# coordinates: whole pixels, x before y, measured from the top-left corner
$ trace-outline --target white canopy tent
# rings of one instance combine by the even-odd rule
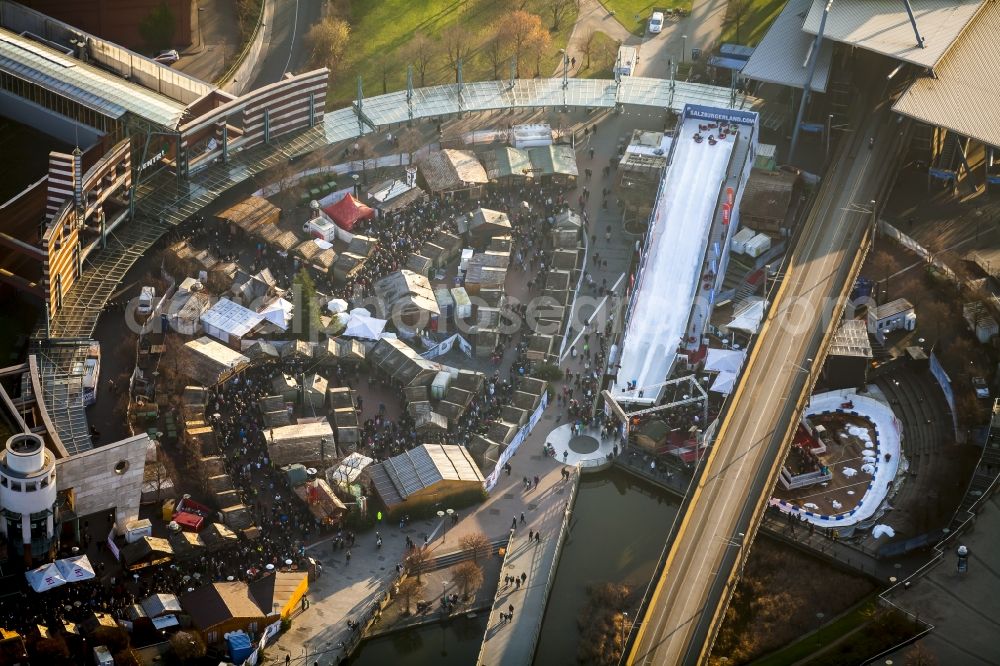
[[[756,334],[759,329],[765,313],[766,301],[761,299],[745,303],[734,313],[734,318],[725,327],[726,329],[742,331],[751,334]]]
[[[727,396],[733,389],[739,374],[733,372],[719,372],[710,388],[710,391],[722,394]]]
[[[67,582],[60,572],[55,562],[41,566],[25,573],[26,578],[34,591],[38,593],[41,593],[65,584]]]
[[[66,582],[71,583],[95,578],[94,568],[86,555],[77,556],[58,560],[55,563],[58,570]]]
[[[710,348],[707,353],[704,369],[708,372],[719,372],[738,373],[744,363],[746,350],[733,350]]]
[[[292,317],[293,306],[292,303],[283,298],[279,298],[258,313],[267,321],[284,330],[287,330]]]
[[[348,309],[348,303],[346,300],[338,298],[334,298],[327,303],[327,307],[331,313],[337,313],[346,312]]]
[[[381,337],[387,323],[386,320],[371,317],[358,314],[356,309],[351,314],[344,332],[343,336],[348,337],[352,337],[364,339],[377,340]]]

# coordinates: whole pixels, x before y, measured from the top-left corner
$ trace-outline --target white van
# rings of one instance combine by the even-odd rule
[[[144,286],[141,290],[138,303],[136,310],[137,314],[143,315],[147,315],[151,313],[153,308],[153,302],[155,298],[155,288],[151,286]]]
[[[93,647],[94,661],[97,666],[114,666],[115,662],[111,653],[107,647],[102,645]]]

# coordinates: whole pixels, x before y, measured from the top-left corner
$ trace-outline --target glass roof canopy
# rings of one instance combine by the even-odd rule
[[[556,107],[566,106],[596,108],[613,108],[617,103],[668,108],[679,113],[685,104],[692,103],[729,108],[734,101],[737,108],[747,108],[756,105],[756,98],[734,94],[729,88],[704,84],[642,77],[623,77],[621,81],[594,79],[568,79],[564,88],[562,78],[524,79],[468,83],[463,85],[460,92],[457,83],[414,89],[409,99],[406,90],[362,99],[361,110],[364,119],[377,127],[384,127],[408,121],[468,112],[521,108]],[[326,114],[327,123],[334,123],[345,129],[351,125],[344,117],[331,118],[332,114]],[[353,135],[345,138],[357,136],[357,121],[355,117]],[[353,109],[343,109],[334,113],[339,114]]]
[[[165,127],[176,127],[185,109],[184,104],[91,66],[76,59],[59,53],[4,29],[0,29],[0,69],[14,76],[71,99],[83,106],[116,120],[128,112]]]

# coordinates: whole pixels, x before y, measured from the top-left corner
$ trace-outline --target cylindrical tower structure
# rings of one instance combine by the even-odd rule
[[[42,439],[33,433],[21,433],[8,438],[5,449],[0,455],[0,530],[6,537],[12,553],[20,550],[28,567],[36,559],[48,559],[57,547],[56,515],[57,493],[55,462],[54,456],[46,450]]]

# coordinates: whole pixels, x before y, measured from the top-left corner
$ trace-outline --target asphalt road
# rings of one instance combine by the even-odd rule
[[[305,37],[311,26],[320,21],[322,0],[276,0],[271,24],[265,26],[267,43],[266,50],[254,72],[254,82],[248,89],[252,90],[277,81],[287,72],[298,73],[305,71],[308,65],[308,55],[305,45]]]
[[[775,303],[755,345],[705,465],[703,473],[667,557],[666,564],[638,630],[628,664],[663,664],[700,663],[708,658],[702,653],[714,632],[750,547],[755,516],[762,508],[774,482],[772,472],[783,459],[800,399],[807,387],[809,359],[818,355],[825,332],[833,324],[831,314],[841,310],[832,306],[846,289],[850,269],[872,215],[863,212],[888,173],[879,163],[889,163],[890,142],[882,139],[888,107],[884,102],[864,115],[860,130],[843,143],[788,262],[785,278],[774,298]],[[868,137],[880,133],[874,149],[867,148]]]

